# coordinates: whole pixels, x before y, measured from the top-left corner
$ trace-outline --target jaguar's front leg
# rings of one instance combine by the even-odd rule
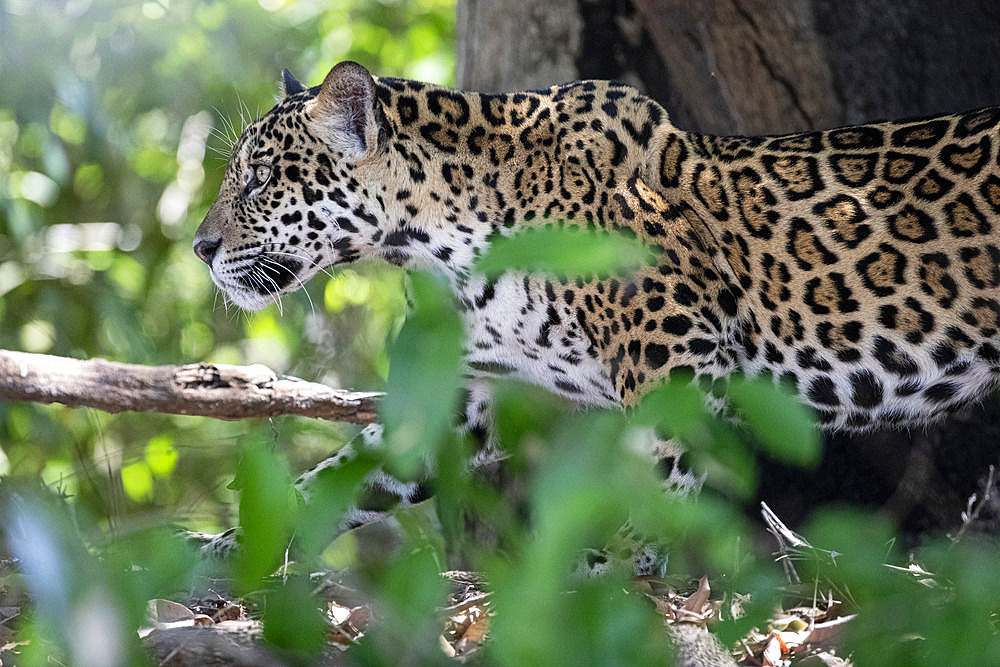
[[[494,405],[493,392],[490,378],[476,374],[467,381],[462,403],[462,413],[458,428],[460,434],[469,436],[476,450],[469,462],[469,468],[474,472],[494,466],[506,457],[497,442],[494,415]]]
[[[433,485],[433,466],[429,465],[426,476],[418,481],[402,481],[378,467],[369,473],[359,487],[357,499],[339,520],[334,537],[343,533],[387,518],[394,510],[411,506],[429,498]],[[469,435],[476,445],[476,452],[467,464],[474,472],[490,473],[504,457],[496,445],[493,426],[491,390],[487,378],[475,377],[468,381],[457,426],[459,433]],[[355,460],[362,450],[380,455],[383,449],[383,430],[380,424],[371,424],[363,429],[357,438],[298,477],[293,485],[308,504],[320,474],[325,471],[338,469]],[[240,530],[236,527],[218,534],[185,532],[186,539],[197,546],[202,553],[214,557],[227,558],[239,544]]]
[[[586,579],[604,575],[613,569],[620,568],[637,576],[651,575],[663,576],[668,559],[668,553],[661,541],[654,535],[642,535],[628,520],[602,549],[586,549],[577,563],[575,576]],[[665,495],[675,498],[695,497],[700,491],[706,476],[686,467],[682,459],[685,451],[684,445],[674,439],[662,439],[657,437],[652,429],[642,429],[639,435],[643,440],[638,446],[649,455],[659,474]]]
[[[356,504],[351,506],[339,524],[338,534],[384,519],[394,510],[411,506],[431,497],[435,470],[434,462],[429,462],[424,477],[418,481],[403,481],[379,468],[370,473],[362,483]],[[468,381],[457,426],[459,433],[469,435],[478,449],[468,465],[474,470],[486,468],[504,458],[496,447],[492,417],[492,395],[487,379],[473,378]],[[319,473],[327,469],[340,467],[357,457],[358,448],[349,443],[337,453],[300,476],[295,483],[296,488],[308,502],[311,487]],[[383,431],[380,424],[371,424],[359,434],[365,450],[380,455],[383,449]]]

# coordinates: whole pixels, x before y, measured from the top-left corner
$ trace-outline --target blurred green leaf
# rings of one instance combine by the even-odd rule
[[[496,556],[488,561],[487,576],[495,586],[496,616],[492,622],[489,652],[493,660],[507,664],[569,664],[592,663],[661,664],[670,647],[658,619],[648,613],[645,601],[624,591],[629,573],[621,568],[592,582],[581,582],[573,577],[574,564],[586,548],[600,548],[611,542],[636,505],[662,496],[649,466],[635,466],[640,457],[622,448],[626,425],[623,414],[601,411],[590,414],[573,414],[549,422],[535,421],[537,429],[524,433],[531,440],[540,440],[538,449],[522,441],[519,451],[533,457],[538,472],[530,488],[532,530],[506,536],[514,547],[504,557]],[[521,403],[526,413],[532,410],[530,403]],[[515,391],[500,400],[515,400]]]
[[[737,408],[739,416],[753,432],[758,441],[777,459],[800,466],[815,466],[819,461],[822,451],[822,440],[816,428],[812,410],[799,402],[795,392],[789,388],[773,383],[770,378],[749,379],[742,376],[731,377],[728,383],[727,395],[732,404]]]
[[[309,485],[309,499],[299,514],[296,532],[298,540],[298,550],[307,561],[319,555],[335,537],[340,523],[350,506],[355,502],[363,480],[378,466],[378,460],[362,452],[351,460],[337,467],[327,468],[321,471]]]
[[[241,535],[234,566],[238,585],[241,590],[248,590],[256,587],[261,578],[273,572],[281,562],[289,542],[297,510],[297,498],[292,488],[286,462],[261,443],[256,443],[247,447],[239,463],[235,486],[240,492],[239,512]]]
[[[141,659],[142,654],[134,628],[143,613],[146,601],[141,595],[149,588],[126,584],[139,560],[115,558],[113,551],[106,560],[97,558],[82,539],[81,530],[93,531],[93,523],[85,513],[74,513],[65,500],[48,493],[25,489],[13,494],[13,486],[6,486],[0,499],[3,534],[8,549],[18,559],[33,601],[30,611],[34,619],[29,634],[23,637],[44,646],[51,656],[65,655],[67,664],[129,664]],[[189,571],[189,564],[183,564],[158,574],[159,582],[180,583]],[[146,546],[166,546],[162,533],[146,542]],[[157,584],[147,578],[144,583],[151,588]],[[132,538],[137,542],[145,541],[137,535]]]
[[[362,565],[359,569],[369,590],[375,597],[375,603],[389,621],[372,627],[362,644],[352,648],[352,658],[363,664],[384,664],[404,660],[412,664],[446,664],[446,659],[441,651],[438,638],[441,632],[435,609],[446,605],[448,582],[442,575],[440,553],[435,544],[411,533],[394,553],[374,564]],[[403,514],[426,514],[426,509],[413,508]]]
[[[736,429],[709,411],[707,395],[694,383],[689,373],[675,373],[666,381],[643,396],[633,411],[635,423],[655,428],[659,437],[676,439],[684,446],[689,468],[704,472],[709,485],[741,498],[748,498],[755,491],[757,475],[756,466],[747,447]]]
[[[290,652],[299,659],[317,656],[324,648],[328,626],[324,612],[318,606],[322,603],[313,592],[313,586],[306,577],[293,576],[266,592],[263,622],[263,633],[266,640],[273,645]]]
[[[995,623],[1000,605],[1000,564],[996,557],[996,545],[991,541],[968,541],[957,544],[940,539],[929,542],[906,558],[894,546],[896,539],[885,517],[867,516],[857,510],[842,509],[820,511],[802,532],[815,547],[838,552],[834,560],[799,562],[800,572],[815,579],[821,587],[832,587],[840,597],[856,605],[858,616],[845,627],[845,645],[858,665],[902,664],[927,667],[944,664],[993,664],[992,656],[1000,655],[1000,634]],[[907,567],[887,568],[886,563],[900,562],[905,567],[911,559],[920,567],[910,572]]]
[[[624,272],[639,267],[649,259],[649,250],[638,239],[616,232],[599,232],[578,227],[548,224],[542,227],[527,228],[511,236],[496,236],[486,253],[476,263],[476,272],[494,278],[509,270],[548,273],[564,276]]]
[[[653,427],[662,426],[673,437],[679,438],[686,443],[696,445],[698,440],[706,438],[705,424],[711,417],[708,412],[705,394],[693,382],[690,374],[675,374],[668,380],[644,395],[633,413],[637,423]]]
[[[450,293],[445,286],[429,275],[417,273],[412,276],[413,310],[390,349],[390,365],[385,398],[380,410],[385,431],[388,464],[392,470],[407,479],[412,479],[434,457],[443,440],[452,436],[452,429],[458,406],[459,393],[463,384],[462,363],[463,330]]]

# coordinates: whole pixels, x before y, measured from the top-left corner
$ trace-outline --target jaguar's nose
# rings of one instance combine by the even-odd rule
[[[196,237],[193,243],[193,250],[197,257],[210,266],[215,255],[221,245],[221,239],[212,239]]]

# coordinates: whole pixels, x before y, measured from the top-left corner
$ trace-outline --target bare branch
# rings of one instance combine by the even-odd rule
[[[125,411],[151,411],[173,414],[205,416],[228,420],[296,415],[365,425],[376,420],[376,403],[381,394],[376,392],[355,392],[333,388],[317,383],[279,378],[273,371],[262,365],[240,366],[202,363],[179,366],[146,366],[111,362],[101,359],[80,360],[62,357],[0,350],[0,400],[13,401],[57,402],[72,407],[91,407],[113,413]]]

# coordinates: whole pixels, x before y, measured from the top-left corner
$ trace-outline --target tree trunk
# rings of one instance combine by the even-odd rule
[[[986,55],[1000,53],[1000,4],[990,0],[901,0],[891,3],[873,3],[868,0],[725,0],[694,2],[686,0],[561,0],[539,4],[530,0],[461,0],[458,13],[458,85],[465,89],[507,91],[541,87],[581,78],[619,79],[634,85],[664,105],[676,125],[686,130],[722,134],[771,134],[980,107],[1000,103],[1000,59]]]
[[[487,92],[502,92],[545,87],[578,78],[574,63],[578,57],[582,38],[582,22],[574,0],[552,0],[546,3],[521,0],[464,0],[458,4],[457,77],[461,87]]]

